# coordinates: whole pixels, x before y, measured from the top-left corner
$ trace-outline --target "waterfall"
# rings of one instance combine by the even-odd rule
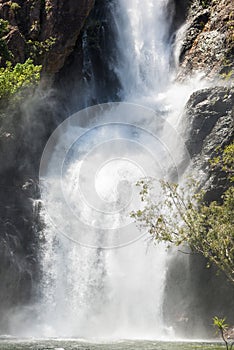
[[[163,336],[165,329],[163,322],[162,305],[166,271],[166,260],[167,254],[163,245],[154,246],[147,241],[147,236],[139,232],[129,216],[130,212],[142,206],[138,190],[134,184],[144,176],[165,176],[171,160],[167,153],[167,145],[157,138],[157,129],[162,120],[153,110],[127,103],[111,103],[89,108],[70,117],[57,129],[47,145],[41,162],[42,195],[44,206],[45,234],[41,257],[43,273],[41,314],[45,335],[54,336],[59,335],[86,338],[111,338],[115,339],[138,338],[149,339]],[[149,124],[146,131],[141,127],[145,119]],[[85,124],[81,128],[81,119]],[[135,120],[130,120],[131,115]],[[155,148],[158,152],[155,156]]]
[[[123,100],[131,100],[142,99],[142,96],[150,98],[164,91],[170,80],[169,74],[170,72],[170,56],[169,33],[171,19],[167,12],[168,1],[163,0],[155,1],[143,1],[133,0],[127,1],[121,0],[118,2],[118,8],[115,8],[116,15],[114,15],[117,32],[118,61],[114,69],[121,83],[122,90],[119,94]]]
[[[180,163],[187,157],[183,143],[170,123],[178,119],[178,115],[190,92],[172,84],[172,73],[170,63],[172,54],[169,35],[171,19],[168,13],[168,0],[119,0],[110,3],[114,21],[116,53],[115,59],[108,63],[119,81],[120,89],[116,92],[123,103],[111,103],[90,108],[75,114],[60,125],[48,142],[42,158],[40,173],[43,209],[42,213],[45,228],[41,238],[41,266],[42,274],[38,305],[37,333],[43,336],[76,337],[80,338],[145,339],[163,338],[170,331],[165,326],[163,320],[163,310],[164,294],[167,266],[167,254],[164,245],[153,245],[145,234],[141,235],[130,218],[129,213],[142,206],[135,183],[144,176],[167,177],[170,170],[180,176]]]

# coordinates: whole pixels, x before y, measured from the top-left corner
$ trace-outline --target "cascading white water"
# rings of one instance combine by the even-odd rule
[[[41,295],[39,305],[40,333],[45,336],[72,336],[83,338],[162,338],[166,330],[163,323],[162,305],[167,265],[167,254],[163,245],[149,246],[144,238],[140,239],[135,227],[129,217],[130,211],[141,207],[138,193],[134,185],[138,179],[148,176],[164,177],[170,167],[179,165],[181,148],[175,151],[176,139],[164,120],[165,117],[174,118],[182,104],[176,104],[177,110],[169,105],[168,101],[173,95],[170,83],[170,47],[168,43],[168,35],[170,24],[166,0],[118,0],[113,7],[116,28],[117,60],[113,67],[119,79],[121,86],[120,96],[123,101],[132,102],[155,108],[157,113],[138,106],[117,104],[98,108],[72,119],[55,134],[44,155],[43,171],[41,172],[43,211],[46,226],[41,251],[42,270]],[[179,99],[184,102],[188,92]]]
[[[119,0],[117,8],[114,9],[116,13],[114,17],[117,30],[117,44],[119,55],[117,64],[114,68],[120,80],[122,88],[120,94],[123,100],[133,100],[134,102],[138,99],[143,97],[154,98],[166,88],[170,80],[169,76],[170,68],[170,46],[168,41],[171,19],[167,10],[168,0],[157,0],[159,1],[150,0],[146,1],[132,0],[127,1],[123,0]]]
[[[140,239],[140,235],[129,216],[130,211],[142,207],[140,197],[135,185],[136,181],[146,176],[164,176],[170,162],[167,158],[167,147],[155,136],[157,131],[148,126],[147,131],[140,127],[145,119],[153,125],[155,121],[162,122],[153,111],[138,106],[116,103],[92,108],[88,115],[95,116],[93,123],[88,120],[85,126],[80,126],[81,114],[75,115],[65,122],[57,131],[47,146],[41,167],[41,178],[45,186],[42,193],[45,207],[44,218],[47,225],[45,232],[45,243],[42,250],[43,276],[41,313],[44,335],[54,336],[58,335],[88,338],[148,338],[162,337],[164,328],[162,311],[163,293],[166,270],[166,252],[164,246],[148,246],[144,238]],[[153,155],[156,148],[159,155]],[[55,139],[57,146],[53,148]],[[155,134],[149,133],[150,128]],[[48,166],[48,154],[50,154]]]

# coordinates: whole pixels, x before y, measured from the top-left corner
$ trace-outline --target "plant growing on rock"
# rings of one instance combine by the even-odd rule
[[[16,11],[20,9],[21,7],[18,3],[14,2],[10,2],[10,8],[12,11]]]
[[[200,0],[201,6],[205,9],[209,7],[211,3],[211,0]]]
[[[197,252],[202,254],[208,261],[208,266],[214,262],[218,269],[224,272],[229,280],[234,284],[234,218],[233,214],[234,208],[234,187],[232,187],[234,167],[233,159],[234,148],[234,144],[227,146],[221,155],[215,158],[212,162],[212,167],[221,167],[222,171],[226,172],[231,184],[223,195],[221,204],[214,201],[209,204],[205,202],[205,192],[200,189],[200,184],[192,180],[184,187],[165,181],[160,181],[162,194],[160,195],[163,199],[156,202],[153,201],[152,193],[154,185],[152,180],[140,180],[137,185],[141,188],[140,192],[142,201],[145,203],[144,209],[131,213],[131,215],[136,221],[139,227],[148,231],[157,242],[166,242],[170,245],[180,246],[185,245],[189,246],[192,252]]]
[[[47,52],[51,49],[56,42],[56,38],[52,37],[49,37],[44,41],[28,40],[27,45],[28,43],[28,48],[30,57],[35,61],[38,57],[41,57]]]
[[[9,32],[9,25],[8,21],[1,19],[0,20],[0,38],[1,38]]]
[[[15,97],[17,93],[20,97],[20,95],[24,89],[35,86],[40,80],[40,76],[41,66],[34,65],[32,60],[28,59],[24,64],[17,63],[14,67],[11,62],[7,62],[6,68],[0,68],[0,107],[3,107],[14,94]]]

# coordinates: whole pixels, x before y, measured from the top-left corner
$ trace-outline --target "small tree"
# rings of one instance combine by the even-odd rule
[[[226,319],[224,317],[223,319],[219,318],[217,316],[213,318],[213,325],[217,330],[220,334],[226,346],[226,350],[232,350],[234,343],[233,341],[230,345],[228,342],[228,340],[226,336],[225,335],[226,330],[227,332],[229,325],[225,323],[226,321]]]
[[[165,181],[160,181],[161,185],[161,200],[154,202],[152,194],[154,186],[153,180],[143,180],[136,183],[141,189],[140,194],[145,205],[143,210],[139,210],[130,214],[136,221],[141,229],[146,229],[153,237],[157,241],[163,241],[176,246],[184,245],[188,245],[192,251],[198,252],[207,258],[209,263],[214,263],[219,269],[223,271],[231,282],[234,283],[234,201],[233,173],[234,144],[230,144],[219,157],[217,157],[211,162],[213,167],[219,167],[226,172],[230,182],[230,186],[225,192],[222,197],[222,205],[214,201],[206,205],[204,198],[205,192],[199,189],[200,184],[192,180],[184,187]]]

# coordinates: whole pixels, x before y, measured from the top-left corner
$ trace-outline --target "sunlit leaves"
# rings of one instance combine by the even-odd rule
[[[219,149],[221,148],[217,148],[217,152],[220,153],[219,155],[210,160],[211,165],[215,170],[216,168],[220,169],[226,173],[228,177],[231,182],[234,182],[234,143],[232,143],[226,147],[223,152]]]
[[[0,68],[0,100],[1,104],[7,102],[9,98],[13,96],[18,94],[22,94],[25,89],[30,87],[30,88],[36,85],[40,79],[41,66],[37,66],[33,64],[32,60],[28,59],[25,63],[21,64],[17,63],[14,67],[11,62],[7,62],[6,68]]]
[[[216,315],[213,319],[213,326],[216,328],[217,332],[220,332],[222,338],[225,343],[226,347],[226,350],[232,350],[233,345],[234,343],[228,344],[228,340],[226,336],[225,337],[225,332],[227,331],[229,327],[227,323],[226,325],[226,318],[218,318]]]
[[[229,326],[225,323],[226,321],[226,320],[224,317],[223,319],[219,318],[216,316],[213,319],[213,323],[214,327],[216,327],[220,330],[222,329],[223,331],[227,329],[228,327]]]
[[[221,204],[214,201],[207,205],[204,200],[204,191],[200,189],[200,184],[191,179],[184,187],[165,181],[160,181],[162,193],[159,200],[155,202],[152,199],[153,180],[142,180],[137,183],[140,188],[140,195],[145,204],[144,209],[131,214],[135,219],[139,227],[147,228],[149,233],[154,237],[156,241],[162,241],[179,246],[182,244],[187,244],[191,250],[203,254],[208,260],[209,264],[214,263],[218,268],[224,272],[230,281],[234,282],[234,187],[230,186],[223,195]],[[234,144],[230,144],[212,163],[215,167],[221,167],[222,171],[226,172],[228,177],[232,180],[234,168],[233,164]]]

